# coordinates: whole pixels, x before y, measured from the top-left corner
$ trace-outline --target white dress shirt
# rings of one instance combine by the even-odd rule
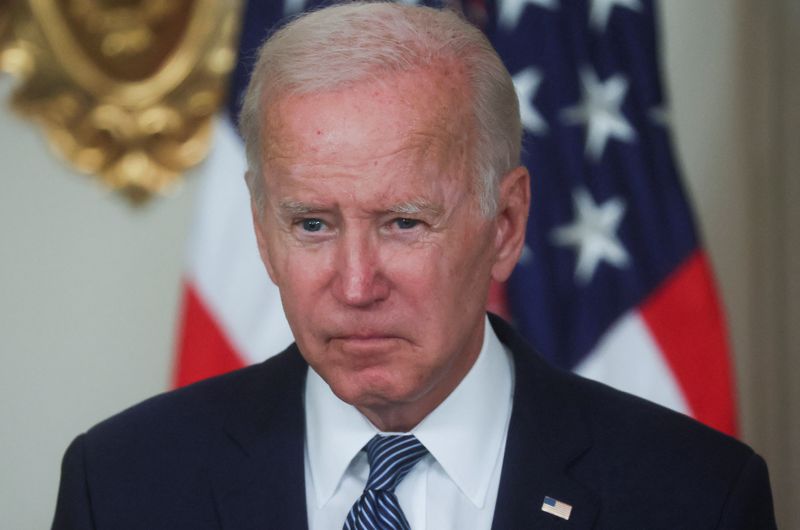
[[[411,431],[429,452],[400,483],[395,492],[412,530],[490,530],[493,519],[512,404],[514,375],[511,355],[500,342],[487,320],[481,351],[473,367],[452,393]],[[366,454],[360,450],[379,430],[352,406],[340,400],[313,369],[309,369],[305,391],[306,426],[305,457],[306,498],[310,530],[341,530],[348,512],[362,493],[368,477],[369,467]]]

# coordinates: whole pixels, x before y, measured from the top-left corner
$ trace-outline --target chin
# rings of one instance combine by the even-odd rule
[[[384,408],[402,404],[413,400],[414,390],[403,388],[395,383],[382,378],[378,381],[371,377],[365,378],[361,375],[355,375],[345,376],[343,382],[333,381],[328,382],[334,393],[343,401],[358,408]]]

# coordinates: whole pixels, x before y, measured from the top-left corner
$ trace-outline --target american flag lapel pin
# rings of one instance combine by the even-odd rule
[[[572,509],[571,505],[548,496],[545,496],[541,507],[542,511],[559,517],[565,520],[569,520]]]

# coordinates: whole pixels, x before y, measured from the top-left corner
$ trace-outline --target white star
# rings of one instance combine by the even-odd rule
[[[613,8],[617,5],[637,11],[641,11],[642,8],[640,0],[592,0],[590,16],[590,24],[596,31],[603,32],[606,30]]]
[[[572,224],[555,228],[551,234],[552,241],[559,246],[574,246],[578,255],[575,273],[576,281],[583,286],[589,283],[601,261],[605,261],[618,268],[623,268],[629,263],[630,257],[624,246],[618,238],[616,232],[625,213],[626,206],[621,198],[611,198],[601,205],[597,205],[587,190],[578,189],[573,192],[573,199],[575,218]]]
[[[586,67],[581,69],[580,75],[582,88],[582,101],[576,105],[562,111],[563,120],[569,124],[585,123],[587,128],[586,151],[593,161],[599,161],[602,157],[604,150],[609,138],[613,137],[621,141],[630,142],[635,139],[637,133],[622,114],[621,106],[628,90],[628,82],[626,78],[619,74],[612,76],[603,82],[599,81],[594,71]]]
[[[538,69],[532,67],[528,67],[516,73],[513,77],[513,82],[519,99],[521,119],[523,126],[532,133],[542,134],[547,131],[548,125],[534,105],[533,101],[544,77]]]
[[[299,13],[305,9],[306,0],[284,0],[284,6],[283,11],[284,15]]]
[[[528,4],[534,4],[547,9],[556,9],[558,6],[558,0],[499,0],[500,3],[498,17],[498,22],[500,26],[507,30],[513,30],[516,26],[521,16]]]

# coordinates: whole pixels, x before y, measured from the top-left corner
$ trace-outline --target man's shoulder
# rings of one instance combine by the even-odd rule
[[[721,458],[731,457],[737,459],[745,458],[753,452],[748,446],[735,438],[712,428],[684,414],[631,394],[616,389],[599,382],[587,379],[572,373],[559,373],[558,379],[580,408],[582,418],[589,427],[594,443],[604,447],[616,445],[621,453],[629,452],[634,453],[666,451],[679,454],[686,450],[701,453],[708,450],[714,452]]]
[[[216,528],[215,502],[217,494],[226,495],[238,488],[238,480],[249,480],[258,464],[274,470],[283,465],[294,468],[302,459],[302,391],[307,369],[296,348],[291,347],[283,353],[264,362],[153,397],[105,420],[78,437],[68,448],[63,461],[58,518],[68,518],[78,509],[86,518],[91,498],[91,516],[99,528]],[[260,459],[248,458],[255,454],[262,454]],[[76,529],[80,525],[62,526]]]
[[[639,397],[569,372],[551,368],[549,376],[552,386],[550,391],[575,410],[592,443],[584,458],[589,461],[595,460],[606,463],[611,467],[627,464],[627,469],[639,469],[643,475],[665,473],[672,477],[680,476],[683,469],[687,475],[704,475],[731,479],[755,453],[750,447],[733,437],[712,428],[684,414]]]
[[[120,449],[130,449],[132,445],[143,450],[152,444],[164,448],[174,445],[184,446],[187,439],[208,440],[209,436],[222,430],[232,414],[261,413],[278,402],[285,403],[287,394],[301,392],[305,373],[305,364],[295,347],[291,346],[281,353],[261,363],[203,380],[181,388],[165,392],[145,400],[97,424],[86,433],[85,442],[89,447],[102,445],[106,453],[111,445],[128,446]]]
[[[503,342],[514,352],[516,375],[515,412],[517,416],[516,446],[520,448],[514,458],[536,458],[528,452],[540,450],[546,454],[545,460],[561,462],[572,477],[601,499],[608,520],[627,521],[630,527],[639,527],[649,517],[646,512],[658,508],[658,513],[674,513],[679,520],[679,510],[670,511],[659,503],[680,507],[686,520],[710,520],[720,515],[733,497],[752,488],[751,495],[769,505],[769,489],[765,463],[750,447],[730,436],[704,425],[688,416],[635,396],[549,365],[520,337],[504,324],[494,321],[495,329]],[[516,421],[512,418],[512,431]]]
[[[711,428],[686,415],[604,384],[552,366],[536,353],[535,349],[503,322],[493,317],[493,325],[502,341],[514,352],[515,364],[519,384],[526,388],[523,392],[543,402],[544,407],[552,407],[552,413],[557,414],[567,408],[577,412],[574,417],[587,427],[592,443],[603,447],[620,446],[620,451],[658,449],[678,450],[688,447],[721,449],[742,456],[752,452],[747,446],[734,438]]]
[[[573,476],[597,492],[603,499],[604,519],[627,522],[628,527],[639,527],[656,512],[664,528],[716,527],[721,528],[774,528],[771,495],[766,462],[745,443],[682,414],[599,383],[570,374],[561,377],[561,383],[574,397],[592,442],[570,468]]]

